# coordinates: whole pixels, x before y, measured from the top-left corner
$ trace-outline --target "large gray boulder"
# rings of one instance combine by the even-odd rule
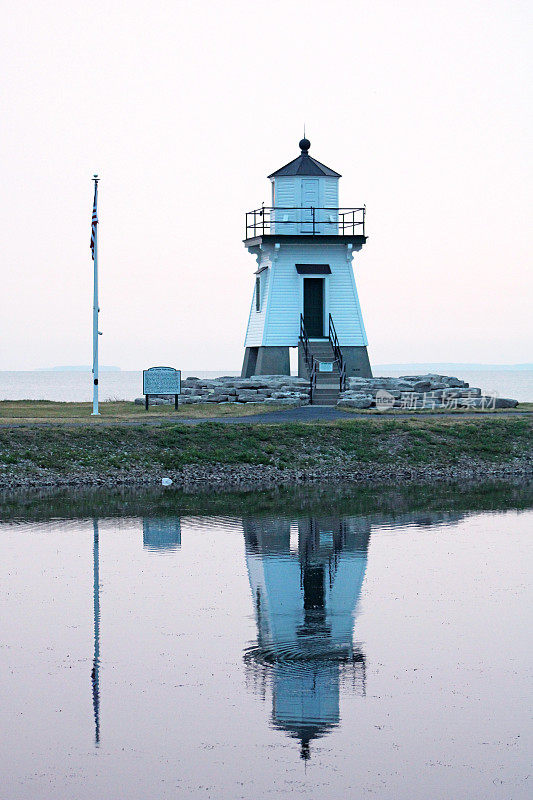
[[[444,391],[444,395],[446,398],[463,397],[477,397],[481,396],[481,388],[468,387],[470,388],[446,388]]]
[[[337,401],[337,406],[342,407],[364,409],[369,408],[373,405],[374,401],[372,396],[360,394],[349,397],[342,397]]]
[[[284,405],[291,406],[289,405],[299,406],[303,404],[301,400],[297,397],[287,398],[275,398],[266,398],[263,402],[264,405]]]
[[[518,401],[513,399],[507,398],[503,398],[497,397],[499,398],[495,398],[495,408],[514,408],[518,405]]]
[[[430,373],[422,375],[411,375],[401,376],[401,379],[411,382],[426,382],[432,384],[443,384],[447,387],[462,387],[466,388],[470,384],[452,376],[447,376]]]

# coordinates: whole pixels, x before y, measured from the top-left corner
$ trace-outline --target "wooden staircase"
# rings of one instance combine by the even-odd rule
[[[328,338],[310,340],[306,334],[303,318],[301,318],[301,329],[299,345],[307,368],[311,391],[310,404],[335,406],[339,398],[341,387],[345,382],[345,368],[342,353],[335,330],[332,319],[330,314],[329,334]]]

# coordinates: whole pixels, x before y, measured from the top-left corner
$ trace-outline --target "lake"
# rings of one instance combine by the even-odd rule
[[[92,376],[90,372],[67,370],[63,371],[45,370],[33,371],[0,371],[0,400],[41,399],[55,401],[88,402],[92,399]],[[480,388],[488,394],[516,399],[521,402],[533,402],[533,370],[523,369],[461,369],[449,373],[469,382],[471,386]],[[101,400],[132,400],[142,396],[142,371],[127,371],[102,371],[99,379]],[[385,375],[396,377],[403,375],[417,373],[406,369],[382,368],[378,365],[373,369],[376,376]],[[183,371],[181,376],[185,378],[193,374],[200,378],[212,378],[239,373],[235,372],[198,371],[193,372]]]
[[[0,752],[1,800],[208,798],[223,800],[281,798],[393,798],[397,800],[517,799],[531,797],[531,577],[533,487],[500,485],[479,487],[333,488],[236,495],[187,496],[173,491],[0,496],[1,640],[3,743]]]

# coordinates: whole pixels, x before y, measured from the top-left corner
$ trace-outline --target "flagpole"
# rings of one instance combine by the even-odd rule
[[[94,265],[93,309],[93,366],[92,370],[93,374],[93,408],[92,415],[99,415],[98,394],[98,338],[99,334],[98,327],[98,316],[99,312],[98,297],[98,227],[96,223],[94,227],[94,247],[93,251]],[[95,191],[94,206],[95,210],[97,206],[98,179],[98,175],[94,175]]]

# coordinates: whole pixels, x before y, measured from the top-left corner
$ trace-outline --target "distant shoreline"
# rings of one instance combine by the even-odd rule
[[[375,364],[372,370],[378,370],[390,369],[394,371],[403,370],[408,370],[417,374],[426,372],[440,374],[448,374],[448,372],[459,371],[463,370],[472,371],[533,371],[533,364],[528,363],[508,364],[457,363],[453,362],[443,362],[439,363],[423,362],[417,363],[397,363]]]
[[[54,366],[52,367],[42,367],[31,370],[23,370],[25,371],[48,372],[73,372],[92,373],[92,366]],[[99,366],[99,372],[121,372],[122,368],[115,366]]]
[[[373,364],[372,368],[375,373],[390,369],[395,372],[405,370],[406,374],[413,373],[420,374],[425,373],[446,374],[457,370],[478,371],[533,371],[533,363],[488,364],[473,362],[401,362],[397,363],[387,362]],[[48,367],[37,367],[22,369],[0,369],[0,373],[5,372],[72,372],[89,373],[93,370],[90,365],[59,365]],[[240,374],[240,369],[227,369],[229,370],[178,367],[183,373],[194,374],[195,370],[201,374],[234,375]],[[99,366],[99,372],[113,373],[120,372],[142,372],[144,367],[127,368],[111,365]]]

